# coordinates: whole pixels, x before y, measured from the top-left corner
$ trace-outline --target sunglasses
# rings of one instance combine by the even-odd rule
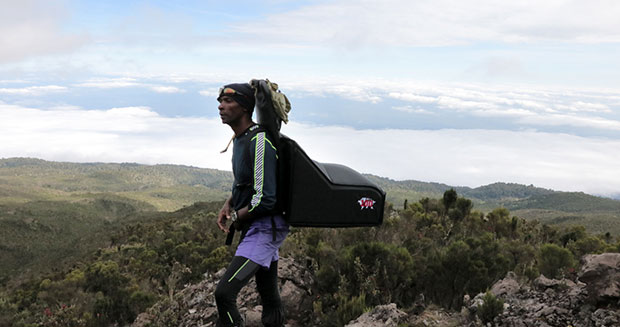
[[[236,94],[247,98],[248,96],[238,91],[228,87],[224,88],[220,88],[219,91],[219,98],[223,96],[232,96]]]

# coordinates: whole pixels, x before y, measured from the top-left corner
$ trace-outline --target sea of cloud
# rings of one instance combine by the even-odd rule
[[[299,142],[309,155],[317,161],[345,164],[359,171],[399,180],[410,179],[476,187],[495,182],[514,182],[567,191],[582,191],[597,194],[615,194],[620,190],[620,177],[617,173],[617,164],[620,160],[620,140],[616,138],[574,135],[533,130],[455,129],[358,129],[351,127],[292,122],[283,127],[282,131]],[[230,153],[220,154],[232,135],[231,130],[215,118],[187,117],[168,117],[159,114],[149,107],[123,107],[95,110],[72,107],[38,108],[0,102],[0,157],[33,157],[58,161],[87,162],[134,162],[148,164],[169,163],[230,170]]]

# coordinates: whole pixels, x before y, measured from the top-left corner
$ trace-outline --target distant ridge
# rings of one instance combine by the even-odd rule
[[[229,196],[233,177],[232,172],[178,165],[147,165],[132,163],[84,163],[54,162],[31,158],[0,159],[0,262],[0,280],[13,272],[2,267],[20,267],[24,269],[49,266],[60,260],[80,257],[89,251],[107,244],[107,236],[133,222],[153,220],[170,212],[202,202],[220,202]],[[397,211],[424,198],[441,199],[445,191],[454,188],[459,196],[471,199],[475,210],[485,214],[500,207],[509,209],[511,215],[552,225],[569,226],[582,225],[591,233],[620,235],[620,201],[574,192],[562,192],[519,184],[499,182],[475,188],[451,186],[439,183],[430,183],[410,180],[398,181],[372,175],[365,175],[387,191],[387,199]],[[93,239],[87,235],[99,235]],[[24,242],[32,245],[24,248]]]
[[[157,210],[172,211],[200,201],[220,201],[228,196],[233,178],[230,171],[167,164],[151,165],[132,163],[77,163],[48,161],[32,158],[9,158],[0,160],[0,203],[24,203],[37,200],[74,201],[91,197],[98,193],[108,193],[152,206]],[[499,207],[508,208],[512,214],[553,224],[582,224],[594,232],[604,232],[611,228],[620,232],[620,201],[578,192],[563,192],[527,185],[499,182],[474,188],[411,180],[398,181],[369,174],[365,175],[387,192],[387,201],[393,204],[395,208],[402,208],[405,202],[412,203],[424,198],[441,198],[446,190],[455,189],[459,195],[473,200],[475,210],[487,212]]]
[[[111,193],[132,199],[149,203],[159,210],[172,211],[199,201],[214,200],[224,200],[232,184],[232,173],[225,171],[178,165],[147,165],[132,163],[84,163],[56,162],[30,158],[9,158],[0,160],[0,202],[17,202],[21,203],[34,200],[53,200],[74,201],[90,193]]]

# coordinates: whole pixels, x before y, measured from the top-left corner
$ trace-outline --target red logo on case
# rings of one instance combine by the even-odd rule
[[[359,204],[361,208],[361,210],[366,209],[374,209],[374,204],[377,202],[373,200],[373,199],[365,197],[362,197],[361,199],[357,201]]]

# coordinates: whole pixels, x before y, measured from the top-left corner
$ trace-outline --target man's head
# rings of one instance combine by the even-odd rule
[[[223,97],[227,96],[231,98],[240,105],[246,109],[251,116],[253,112],[255,104],[254,90],[249,83],[235,83],[226,85],[220,89],[219,94],[217,99],[220,103]]]

